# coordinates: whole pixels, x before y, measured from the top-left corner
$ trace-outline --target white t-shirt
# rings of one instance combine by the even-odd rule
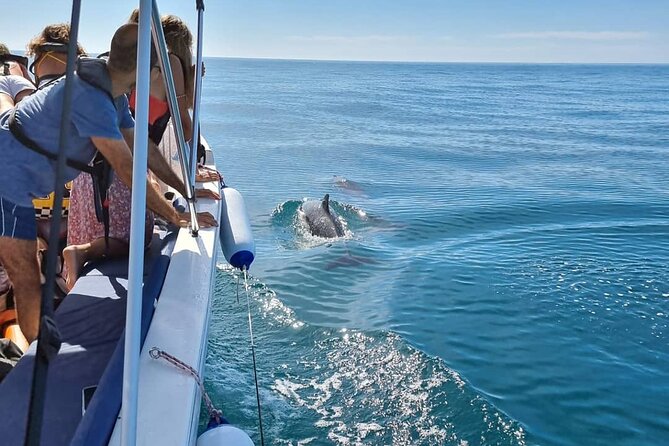
[[[0,76],[0,92],[8,95],[14,100],[18,94],[26,90],[35,90],[35,86],[28,80],[21,76],[13,75],[9,75],[5,76]]]

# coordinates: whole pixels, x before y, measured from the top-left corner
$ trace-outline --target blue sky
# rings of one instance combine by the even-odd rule
[[[496,62],[598,62],[621,63],[669,63],[669,0],[549,0],[464,1],[432,0],[256,0],[250,1],[205,0],[205,56],[252,57],[308,59]],[[47,23],[70,20],[70,2],[65,0],[0,0],[3,22],[0,39],[14,49],[23,49],[27,41]],[[123,23],[137,2],[119,0],[112,2],[97,0],[83,0],[80,40],[88,52],[104,51],[116,27]],[[196,22],[193,0],[159,0],[160,12],[181,15],[193,28]],[[18,17],[14,22],[6,19],[11,16]]]

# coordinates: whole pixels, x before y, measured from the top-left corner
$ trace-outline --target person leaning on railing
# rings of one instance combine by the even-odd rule
[[[73,287],[85,263],[103,257],[108,258],[126,256],[129,250],[130,226],[131,190],[115,175],[108,190],[109,218],[108,234],[105,238],[105,227],[98,219],[94,203],[94,187],[92,178],[88,175],[80,175],[74,181],[70,203],[67,237],[67,245],[63,252],[66,287],[69,291]],[[175,78],[175,86],[177,93],[182,92],[192,104],[192,90],[185,87],[193,83],[193,76],[187,77],[182,67],[191,66],[190,47],[192,43],[192,37],[185,23],[175,16],[164,16],[162,22],[168,49],[179,55],[171,54],[172,71],[180,73]],[[153,66],[151,70],[150,83],[149,130],[150,143],[149,156],[155,158],[154,163],[163,164],[163,158],[157,146],[162,138],[170,117],[163,77],[159,66]],[[183,195],[187,194],[177,174],[172,172],[169,164],[164,163],[162,169],[171,180],[170,184],[180,186],[175,188]],[[188,111],[187,101],[179,101],[179,109],[182,124],[187,121],[190,129],[191,121]],[[150,242],[153,231],[153,219],[151,214],[147,212],[145,242]],[[219,199],[219,195],[215,192],[207,189],[196,189],[196,197]],[[130,147],[134,138],[134,132],[122,130]],[[135,97],[134,88],[129,97],[130,110],[134,113]],[[131,15],[130,23],[136,23]]]
[[[185,23],[179,17],[172,15],[161,16],[161,22],[169,55],[169,59],[179,110],[180,119],[186,139],[190,139],[192,132],[192,121],[188,111],[193,107],[194,74],[191,51],[193,40],[192,34]],[[167,107],[167,94],[163,82],[154,82],[151,88],[151,96],[161,101],[164,105],[164,111],[169,113]],[[131,14],[128,23],[138,23],[139,13],[136,8]],[[135,90],[130,93],[130,107],[134,110]],[[163,133],[159,133],[152,138],[157,145]],[[162,81],[162,75],[158,80]]]
[[[35,87],[31,81],[23,76],[23,72],[27,73],[26,65],[27,61],[19,57],[13,56],[5,44],[0,43],[0,115],[6,111],[14,107],[15,104],[35,90]],[[13,293],[12,285],[1,262],[0,263],[0,317],[4,311],[10,309],[10,302],[14,302],[11,297]],[[3,330],[2,324],[0,324],[0,337],[2,336]],[[4,375],[0,369],[0,381]]]
[[[193,38],[192,34],[185,22],[180,18],[174,15],[165,15],[160,18],[169,56],[169,59],[179,112],[179,116],[186,142],[190,142],[192,137],[193,123],[189,112],[194,106],[195,68],[192,54]],[[162,112],[155,111],[156,120],[150,126],[150,137],[157,145],[161,139],[170,118],[167,101],[167,94],[159,67],[155,67],[157,80],[151,85],[151,102],[150,115],[154,109],[160,108]],[[217,181],[219,177],[217,172],[213,172],[209,169],[198,167],[196,174],[197,181]],[[128,23],[138,23],[139,12],[136,8],[131,14]],[[134,109],[134,90],[130,95],[130,108]],[[198,160],[202,154],[198,149]]]
[[[0,249],[0,257],[14,286],[17,313],[20,327],[29,342],[36,338],[39,330],[41,293],[36,250],[36,229],[32,197],[44,195],[54,190],[55,164],[50,157],[57,153],[60,128],[59,114],[63,104],[65,82],[57,82],[25,99],[13,109],[0,115],[0,158],[3,163],[3,174],[0,178]],[[112,39],[110,56],[100,73],[109,89],[105,92],[82,79],[80,73],[76,73],[71,81],[73,90],[72,120],[68,127],[69,135],[67,146],[63,148],[70,163],[87,163],[92,160],[97,150],[106,158],[124,183],[132,186],[132,153],[120,129],[134,126],[125,96],[135,83],[138,30],[136,25],[128,24],[119,28]],[[189,225],[190,215],[178,212],[149,184],[147,190],[147,204],[149,208],[169,221],[183,227]],[[202,228],[218,225],[215,219],[210,213],[200,213],[196,216]],[[14,113],[24,137],[19,141],[17,134],[10,131],[8,122]],[[67,167],[64,181],[70,181],[80,173],[75,168]],[[34,147],[41,147],[44,153],[39,153]]]
[[[56,23],[47,25],[27,43],[26,56],[34,58],[28,70],[34,75],[35,83],[39,88],[44,88],[66,74],[67,55],[70,39],[70,27],[68,23]],[[65,238],[67,230],[67,219],[69,211],[69,199],[72,186],[72,182],[68,182],[63,189],[63,201],[61,209],[54,209],[55,193],[53,192],[46,196],[33,198],[33,204],[37,221],[38,247],[38,255],[41,270],[44,271],[43,260],[48,249],[48,242],[53,218],[62,218],[60,240]],[[60,293],[66,293],[67,289],[64,273],[62,269],[63,261],[61,256],[59,256],[56,269],[56,284]],[[81,43],[77,42],[77,56],[86,56],[86,52]]]

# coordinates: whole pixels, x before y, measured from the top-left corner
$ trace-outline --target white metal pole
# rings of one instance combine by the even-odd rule
[[[121,441],[123,446],[135,446],[137,437],[137,418],[139,362],[141,335],[141,320],[145,225],[147,170],[148,131],[151,43],[151,0],[140,0],[139,29],[137,53],[137,65],[136,98],[132,185],[131,218],[128,282],[123,380],[123,398],[121,412]]]
[[[203,26],[204,6],[203,1],[197,1],[198,15],[198,28],[196,54],[195,86],[193,110],[193,121],[191,143],[190,183],[195,184],[197,168],[197,155],[199,142],[200,124],[200,110],[201,96],[202,78]]]
[[[186,191],[186,197],[189,206],[191,221],[191,232],[193,236],[198,236],[199,224],[197,220],[194,197],[194,184],[190,182],[190,175],[188,171],[189,146],[186,144],[184,132],[181,122],[179,108],[171,68],[168,51],[162,27],[161,20],[156,0],[153,0],[152,18],[154,42],[156,46],[157,54],[165,83],[168,105],[172,119],[173,128],[179,149],[179,157],[182,175]]]

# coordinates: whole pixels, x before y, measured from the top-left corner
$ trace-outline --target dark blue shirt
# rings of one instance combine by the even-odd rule
[[[90,138],[95,137],[122,139],[121,128],[132,128],[134,123],[128,107],[128,101],[124,95],[117,98],[113,104],[107,93],[87,83],[75,75],[73,79],[73,106],[66,157],[88,164],[95,155],[96,150]],[[8,128],[8,111],[0,116],[0,196],[12,201],[20,206],[32,207],[32,198],[49,195],[54,189],[56,162],[25,147],[13,137]],[[62,79],[26,98],[17,105],[17,118],[24,133],[42,148],[53,153],[58,153],[61,115],[63,103],[65,81]],[[65,177],[66,182],[74,179],[80,171],[67,167]]]

